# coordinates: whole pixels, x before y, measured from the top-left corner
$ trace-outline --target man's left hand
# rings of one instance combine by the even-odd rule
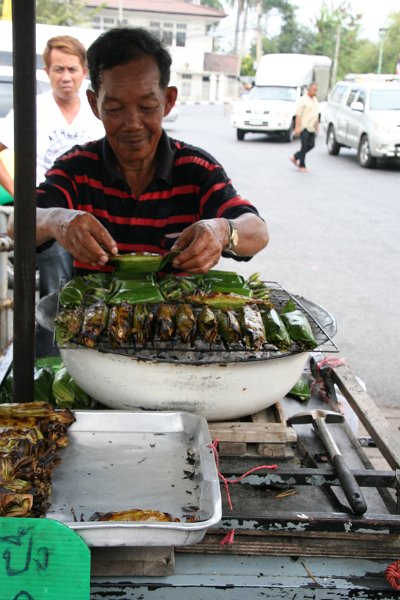
[[[215,219],[201,220],[191,225],[182,232],[174,245],[173,250],[181,250],[180,254],[173,260],[173,266],[183,271],[195,273],[206,273],[219,262],[223,250],[229,240],[229,229],[226,219],[220,218]]]

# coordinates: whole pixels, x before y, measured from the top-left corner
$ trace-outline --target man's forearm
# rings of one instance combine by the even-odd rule
[[[37,208],[36,213],[36,245],[38,246],[52,239],[56,239],[57,237],[56,233],[59,222],[64,211],[69,209],[57,208],[53,208],[45,209]],[[7,226],[7,232],[10,237],[14,239],[14,215],[11,213]]]

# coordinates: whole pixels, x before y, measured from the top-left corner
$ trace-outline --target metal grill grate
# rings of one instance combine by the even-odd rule
[[[269,360],[304,352],[304,349],[295,344],[287,351],[281,351],[271,344],[265,343],[261,351],[249,348],[238,342],[228,346],[219,339],[214,344],[210,344],[201,339],[197,338],[190,344],[181,342],[176,336],[168,342],[162,341],[155,335],[152,343],[144,345],[137,344],[133,338],[129,342],[117,348],[112,346],[108,340],[107,333],[103,332],[98,338],[95,348],[101,352],[118,354],[128,356],[134,356],[138,359],[146,361],[155,360],[167,362],[175,362],[195,364],[202,364]],[[291,294],[276,282],[264,282],[271,294],[271,299],[278,313],[290,298],[298,308],[306,316],[318,345],[315,351],[338,352],[338,349],[331,337],[336,333],[336,323],[334,317],[323,308],[304,299],[299,298]],[[61,348],[76,348],[87,347],[78,343],[68,343]]]

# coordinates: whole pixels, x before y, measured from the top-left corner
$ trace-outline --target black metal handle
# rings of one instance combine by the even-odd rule
[[[355,515],[363,515],[367,510],[367,506],[361,490],[354,476],[345,462],[343,456],[337,454],[333,457],[332,462],[342,486],[343,490],[350,505]]]

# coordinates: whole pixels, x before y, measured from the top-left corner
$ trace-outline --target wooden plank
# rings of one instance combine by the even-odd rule
[[[265,442],[286,443],[287,432],[288,428],[284,425],[279,423],[254,423],[233,421],[229,422],[209,423],[209,427],[212,439],[218,438],[220,441],[231,442]]]
[[[360,385],[347,364],[332,369],[332,377],[342,393],[345,397],[367,431],[372,438],[392,469],[396,469],[400,468],[400,444],[399,435],[389,425],[382,412],[364,389]]]
[[[308,534],[303,536],[301,534],[285,536],[280,534],[275,535],[271,532],[264,536],[252,535],[243,535],[238,531],[236,531],[233,544],[229,545],[220,543],[226,532],[219,535],[212,532],[206,534],[205,538],[197,545],[176,548],[176,552],[186,552],[208,554],[218,554],[280,556],[325,556],[331,558],[363,558],[373,560],[387,559],[388,561],[397,560],[399,555],[398,540],[393,536],[383,536],[379,533],[372,539],[366,539],[363,535],[351,534],[347,533],[343,536],[337,535],[332,532],[318,537],[313,537]]]
[[[174,548],[170,547],[96,547],[91,549],[91,576],[163,576],[172,575],[174,572],[175,561]]]
[[[220,456],[241,456],[246,454],[247,444],[244,442],[221,442],[220,440],[218,447],[218,452]]]

